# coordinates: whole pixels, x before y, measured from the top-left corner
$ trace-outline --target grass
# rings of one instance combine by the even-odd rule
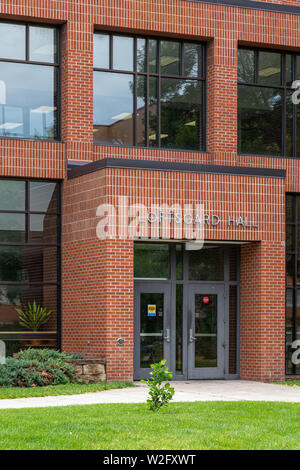
[[[292,381],[287,381],[279,383],[282,385],[287,385],[296,387],[300,387],[300,380],[290,380]]]
[[[31,397],[58,396],[56,395],[68,395],[81,394],[107,390],[123,388],[133,386],[133,382],[102,382],[94,384],[79,384],[73,383],[62,385],[56,385],[40,387],[23,388],[17,387],[0,387],[0,399],[7,399]]]
[[[300,449],[300,404],[245,402],[195,402],[193,403],[174,403],[157,413],[150,412],[144,404],[122,404],[94,405],[0,411],[0,449],[79,449],[132,450],[225,449]]]

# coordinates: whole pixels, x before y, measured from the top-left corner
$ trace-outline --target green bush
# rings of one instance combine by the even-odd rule
[[[74,358],[74,355],[53,350],[45,349],[35,350],[37,349],[27,349],[16,354],[12,357],[8,357],[5,364],[0,365],[0,387],[28,387],[52,385],[64,384],[78,381],[74,373],[74,366],[66,361]]]
[[[168,382],[164,384],[162,383],[169,380],[172,378],[172,374],[166,365],[166,360],[164,359],[157,363],[151,364],[152,372],[150,372],[150,379],[140,381],[145,384],[149,387],[149,398],[147,401],[150,410],[155,412],[164,406],[167,406],[169,402],[172,398],[175,392],[174,388],[170,386]]]
[[[45,362],[49,360],[60,361],[64,362],[71,359],[79,359],[84,358],[80,355],[66,352],[61,352],[57,350],[51,349],[41,349],[27,348],[29,349],[22,350],[12,356],[17,359],[24,360],[35,360]]]

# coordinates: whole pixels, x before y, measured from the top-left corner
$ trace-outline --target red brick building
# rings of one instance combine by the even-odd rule
[[[0,340],[4,341],[8,352],[37,343],[92,357],[105,357],[108,380],[138,379],[147,375],[151,363],[165,357],[176,379],[237,378],[266,381],[280,380],[300,373],[297,349],[300,338],[300,165],[300,106],[294,101],[300,75],[300,3],[296,0],[259,1],[245,0],[113,0],[38,0],[0,3]],[[37,331],[20,326],[15,308],[34,300],[53,311],[49,321]],[[199,236],[206,241],[199,250]]]

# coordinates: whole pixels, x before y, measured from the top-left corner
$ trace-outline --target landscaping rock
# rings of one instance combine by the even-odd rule
[[[69,361],[74,367],[74,372],[77,378],[88,383],[95,383],[99,382],[106,381],[105,360],[101,359],[73,359]]]

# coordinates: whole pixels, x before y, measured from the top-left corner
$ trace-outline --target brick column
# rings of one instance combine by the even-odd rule
[[[236,161],[237,141],[237,42],[228,31],[224,31],[224,37],[216,37],[208,43],[207,52],[207,150],[211,153],[212,159],[212,163],[234,165]]]
[[[78,21],[69,20],[62,28],[61,49],[61,101],[62,105],[61,114],[61,137],[66,145],[66,158],[69,160],[80,160],[93,161],[93,23],[82,13]]]
[[[241,252],[241,307],[240,318],[241,322],[240,337],[240,360],[241,364],[240,371],[241,379],[270,382],[283,380],[285,376],[285,257],[285,246],[280,242],[262,242],[243,245]]]
[[[106,240],[105,245],[106,271],[105,288],[106,341],[106,370],[107,380],[111,380],[120,381],[133,379],[133,349],[134,317],[133,292],[134,288],[133,257],[133,240],[117,240]],[[118,345],[117,341],[121,337],[124,341],[124,345]]]
[[[96,215],[98,206],[107,202],[107,184],[105,170],[97,172],[64,182],[63,213],[62,278],[62,301],[63,305],[62,326],[62,350],[79,353],[88,358],[105,358],[107,380],[132,380],[133,376],[133,240],[109,239],[100,240],[97,236],[96,228],[100,218]],[[118,345],[118,338],[124,339],[124,345]]]

